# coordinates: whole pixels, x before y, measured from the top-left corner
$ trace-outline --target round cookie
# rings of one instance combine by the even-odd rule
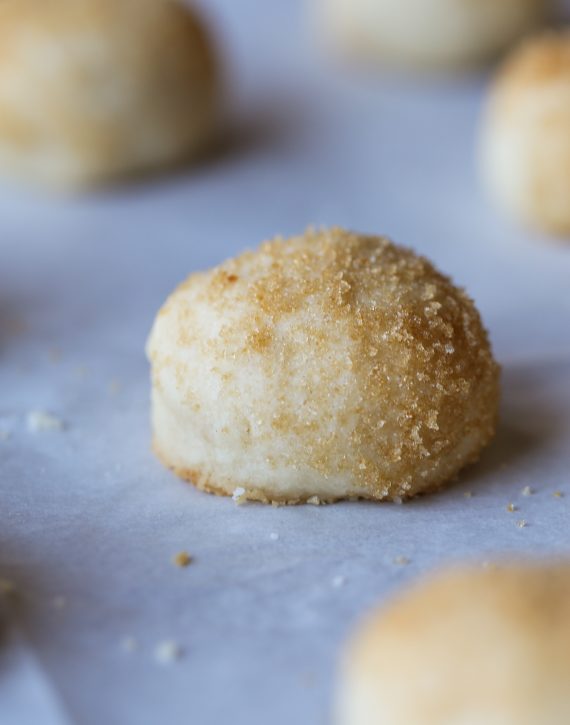
[[[155,448],[160,458],[177,473],[207,491],[228,495],[240,488],[244,498],[276,502],[331,501],[348,497],[399,499],[441,486],[477,456],[494,432],[498,401],[498,370],[479,316],[471,300],[427,261],[381,237],[359,235],[335,228],[269,242],[208,272],[193,275],[173,293],[157,316],[147,348],[152,368],[152,420]]]
[[[512,54],[503,67],[493,86],[484,123],[482,143],[482,163],[484,176],[492,196],[515,217],[539,229],[555,234],[570,235],[570,31],[556,33],[550,32],[528,41]]]
[[[343,659],[336,721],[338,725],[528,725],[559,725],[570,721],[570,565],[541,566],[520,564],[489,569],[457,569],[449,571],[400,595],[388,605],[367,618],[351,641]]]
[[[469,66],[484,61],[503,50],[538,24],[545,15],[545,0],[318,0],[318,19],[331,43],[347,53],[367,60],[420,68],[452,68]]]
[[[0,5],[0,36],[3,42],[0,63],[0,172],[48,186],[73,189],[180,161],[200,153],[209,139],[216,118],[217,72],[209,39],[195,13],[176,0],[4,0]]]

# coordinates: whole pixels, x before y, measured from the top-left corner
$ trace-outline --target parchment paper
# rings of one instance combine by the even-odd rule
[[[406,582],[443,563],[459,559],[489,560],[499,554],[570,554],[570,247],[522,230],[492,207],[479,186],[475,161],[477,130],[486,76],[417,81],[362,73],[333,64],[317,50],[298,3],[219,0],[207,4],[230,70],[227,81],[232,131],[224,149],[199,168],[78,199],[52,198],[3,185],[0,198],[0,576],[13,580],[21,594],[7,626],[18,642],[3,661],[6,675],[42,692],[44,719],[39,720],[31,698],[9,696],[0,688],[1,725],[60,722],[93,725],[284,725],[328,722],[338,646],[360,614]],[[155,312],[171,289],[193,270],[206,267],[276,234],[298,233],[309,224],[334,224],[387,235],[428,255],[476,299],[504,369],[502,421],[494,444],[449,490],[405,505],[342,504],[326,507],[273,508],[210,497],[177,480],[155,460],[149,449],[148,369],[142,349]],[[64,423],[64,430],[30,431],[27,416],[34,410],[48,412]],[[180,658],[167,665],[156,662],[155,647],[167,639],[184,648]],[[173,566],[171,558],[184,548],[196,558],[186,570]],[[139,649],[125,652],[124,637],[135,637]],[[13,668],[23,656],[31,667]]]

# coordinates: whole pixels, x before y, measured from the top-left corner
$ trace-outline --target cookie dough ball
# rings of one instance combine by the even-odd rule
[[[0,172],[50,186],[71,189],[100,183],[106,180],[182,160],[201,152],[211,133],[216,114],[216,68],[209,39],[195,14],[175,0],[4,0],[0,5],[0,33],[2,41],[0,64]]]
[[[451,68],[469,66],[485,60],[500,52],[538,24],[545,14],[545,0],[318,0],[320,21],[331,43],[347,53],[364,59],[420,68]]]
[[[554,234],[570,235],[570,31],[556,33],[548,33],[526,42],[507,61],[493,86],[484,125],[482,151],[484,175],[491,193],[513,216],[530,225]]]
[[[352,640],[343,660],[336,722],[340,725],[516,725],[559,725],[570,721],[570,565],[543,566],[518,564],[489,570],[452,570],[400,596],[388,606],[369,617]]]
[[[167,465],[202,489],[225,495],[237,491],[245,498],[276,502],[331,501],[353,496],[376,499],[407,497],[440,486],[476,457],[493,434],[498,402],[498,373],[481,320],[471,300],[424,259],[379,237],[358,235],[336,228],[269,242],[206,273],[194,274],[174,292],[158,315],[147,347],[152,366],[153,429],[156,452]]]

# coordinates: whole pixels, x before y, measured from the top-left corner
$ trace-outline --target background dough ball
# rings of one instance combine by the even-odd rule
[[[337,718],[338,725],[557,725],[570,722],[570,566],[516,565],[485,570],[467,569],[448,572],[403,594],[390,604],[367,619],[351,642],[343,660]]]
[[[317,0],[319,4],[319,19],[332,43],[349,54],[366,59],[419,67],[457,67],[468,66],[489,58],[503,50],[539,23],[545,15],[545,0]]]
[[[216,113],[217,82],[215,65],[208,37],[194,13],[175,0],[4,0],[0,5],[0,34],[3,49],[0,61],[0,171],[47,185],[69,187],[92,185],[108,178],[143,171],[151,167],[177,161],[201,151],[210,136]]]
[[[379,499],[409,496],[443,484],[468,462],[474,460],[493,434],[498,402],[498,371],[478,314],[470,299],[422,258],[379,237],[356,235],[337,228],[266,243],[206,273],[193,275],[173,293],[157,317],[147,348],[152,365],[153,424],[155,448],[164,462],[205,490],[228,494],[243,486],[247,498],[276,501],[333,500],[353,496]]]
[[[507,60],[493,87],[484,124],[482,148],[483,171],[492,195],[516,217],[538,228],[557,234],[570,234],[570,31],[561,33],[548,33],[526,42]]]

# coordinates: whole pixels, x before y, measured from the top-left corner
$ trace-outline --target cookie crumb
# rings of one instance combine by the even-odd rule
[[[16,587],[13,581],[4,578],[0,578],[0,594],[5,595],[11,595],[15,593]]]
[[[191,555],[186,551],[180,551],[175,555],[173,559],[173,563],[177,566],[183,568],[189,566],[193,560]]]
[[[562,498],[564,497],[564,493],[562,491],[558,490],[554,492],[553,495],[556,498]]]
[[[116,379],[112,379],[110,383],[109,384],[109,393],[114,396],[118,394],[122,389],[122,384]]]
[[[521,520],[517,520],[516,524],[518,528],[524,528],[528,526],[528,522],[526,520],[522,519]]]
[[[401,497],[397,496],[392,498],[393,503],[397,505],[401,505],[403,504],[403,500]]]
[[[0,429],[0,441],[5,441],[9,439],[11,435],[10,431],[4,429]]]
[[[521,490],[521,494],[526,497],[533,495],[536,492],[531,487],[527,485]]]
[[[44,411],[36,410],[29,412],[27,418],[27,426],[30,432],[58,431],[62,431],[64,427],[63,421],[55,416]]]
[[[246,492],[245,488],[241,487],[236,487],[233,492],[232,496],[232,500],[238,505],[242,504],[246,500],[245,497]]]
[[[279,538],[279,534],[275,532],[271,532],[269,536],[270,540],[275,541],[277,541]]]
[[[510,512],[514,512],[518,511],[518,506],[517,506],[513,503],[509,503],[506,508],[507,511]]]
[[[58,596],[53,597],[51,602],[54,609],[60,610],[64,608],[65,608],[67,602],[65,597],[61,595],[56,595]]]
[[[173,640],[165,640],[157,645],[155,652],[155,660],[160,664],[164,664],[164,665],[172,663],[180,658],[183,652],[181,646]]]
[[[320,498],[319,497],[315,495],[307,499],[307,504],[318,506],[321,504]]]
[[[121,641],[121,648],[124,652],[131,653],[135,652],[139,648],[138,640],[131,636],[125,636]]]
[[[465,498],[469,499],[473,497],[473,492],[471,491],[467,491],[463,493],[464,497]]]
[[[53,363],[57,363],[61,361],[62,357],[62,354],[60,349],[56,347],[53,347],[48,350],[48,356],[49,360]]]
[[[394,558],[393,562],[397,565],[402,566],[406,565],[410,563],[410,559],[408,557],[404,556],[398,556]]]
[[[335,588],[340,588],[344,586],[346,582],[346,577],[342,575],[336,575],[332,580],[332,586]]]

